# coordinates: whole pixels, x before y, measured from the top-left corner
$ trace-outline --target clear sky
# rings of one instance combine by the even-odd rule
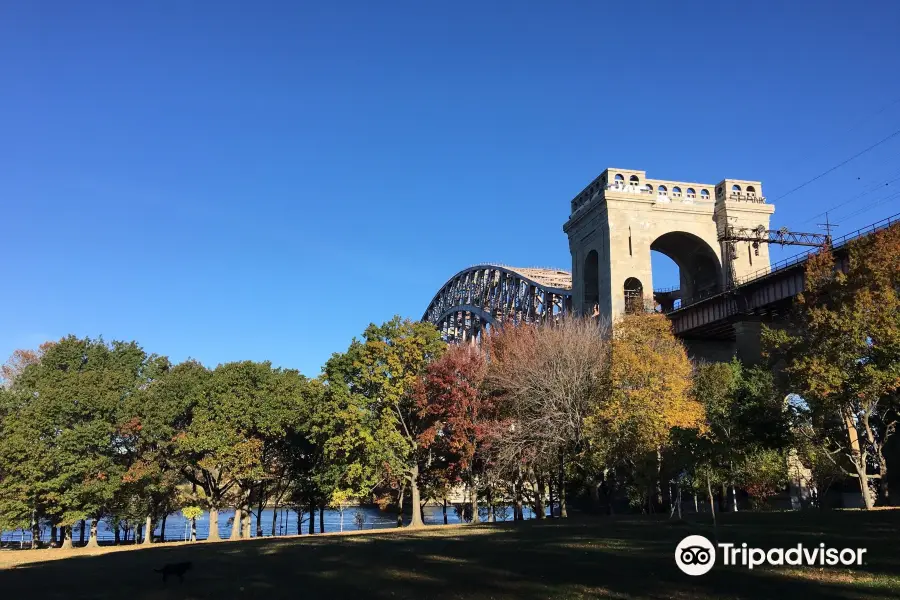
[[[843,233],[899,211],[900,135],[781,200],[781,195],[900,129],[900,2],[579,2],[183,2],[179,0],[94,2],[8,0],[0,4],[0,244],[3,260],[0,300],[0,356],[68,333],[138,341],[148,350],[180,360],[190,356],[210,365],[238,359],[269,360],[311,374],[369,324],[398,314],[418,318],[443,281],[463,267],[486,260],[522,266],[572,267],[563,226],[572,197],[607,166],[647,170],[649,177],[716,183],[724,177],[758,179],[777,208],[771,225],[815,231],[816,214],[845,201],[832,215]],[[656,286],[677,281],[670,266],[661,261]]]

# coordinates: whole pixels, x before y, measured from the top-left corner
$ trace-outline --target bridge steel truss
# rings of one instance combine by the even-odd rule
[[[449,342],[479,341],[483,333],[491,327],[504,322],[529,323],[543,322],[572,310],[571,276],[568,272],[551,269],[521,268],[490,264],[480,264],[468,268],[456,274],[445,283],[433,298],[423,316],[422,320],[432,323],[441,331],[443,338]]]

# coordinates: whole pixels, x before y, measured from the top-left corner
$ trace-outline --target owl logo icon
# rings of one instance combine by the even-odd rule
[[[698,576],[707,573],[715,565],[715,547],[707,538],[697,535],[690,535],[680,541],[675,550],[675,562],[681,571],[690,576]]]

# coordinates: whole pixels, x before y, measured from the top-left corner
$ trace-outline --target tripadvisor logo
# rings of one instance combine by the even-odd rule
[[[691,535],[683,539],[676,548],[675,555],[676,565],[685,573],[692,576],[698,576],[706,573],[715,565],[716,550],[712,543],[705,536]]]
[[[746,544],[720,543],[716,545],[703,536],[691,535],[683,539],[677,546],[675,552],[675,561],[681,571],[692,576],[698,576],[709,572],[716,563],[717,546],[721,556],[721,564],[725,566],[741,566],[752,570],[756,566],[765,565],[780,566],[784,565],[829,566],[844,565],[863,565],[863,556],[868,550],[864,548],[845,548],[841,549],[828,547],[823,543],[811,548],[798,544],[789,548],[772,548],[767,550],[760,548],[750,547]]]

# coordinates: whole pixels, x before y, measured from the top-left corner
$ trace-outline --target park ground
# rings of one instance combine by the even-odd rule
[[[742,513],[721,515],[716,532],[707,516],[680,522],[645,516],[586,517],[490,525],[433,527],[417,531],[399,530],[212,543],[168,544],[150,548],[77,549],[64,556],[53,550],[0,552],[0,598],[109,598],[133,600],[172,598],[357,598],[615,598],[734,599],[755,598],[833,599],[900,598],[900,510],[870,511]],[[863,567],[759,567],[753,570],[717,565],[709,574],[693,578],[681,573],[674,564],[674,546],[689,533],[762,548],[827,545],[868,549]],[[176,576],[164,584],[155,568],[182,561],[193,561],[193,568],[180,583]]]

